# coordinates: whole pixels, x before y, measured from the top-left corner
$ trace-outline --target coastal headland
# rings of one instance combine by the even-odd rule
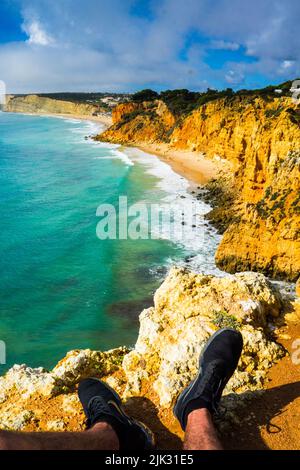
[[[46,115],[76,119],[86,120],[98,122],[108,127],[112,124],[112,119],[110,114],[107,109],[95,104],[60,100],[36,95],[28,95],[20,96],[8,95],[6,99],[5,110],[7,112],[40,115]]]

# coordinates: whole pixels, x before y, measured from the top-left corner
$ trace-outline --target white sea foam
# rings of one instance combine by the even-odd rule
[[[92,121],[79,121],[70,119],[66,119],[66,122],[71,122],[75,124],[79,124],[81,125],[77,127],[72,129],[71,132],[74,133],[91,136],[92,135],[96,135],[104,130],[104,125],[101,125],[103,124]]]
[[[93,159],[102,160],[120,160],[124,162],[127,166],[133,166],[134,164],[134,162],[124,153],[117,150],[113,150],[112,148],[108,147],[108,149],[110,152],[110,154],[101,156],[93,157]],[[104,148],[106,147],[101,147]]]
[[[129,157],[127,154],[118,150],[113,150],[113,156],[114,156],[120,159],[125,163],[130,166],[133,166],[134,164],[134,163]]]
[[[107,155],[96,157],[98,159],[118,159],[122,161],[128,166],[132,166],[135,164],[134,163],[129,157],[126,153],[119,151],[120,145],[116,144],[112,144],[103,142],[95,141],[92,139],[87,139],[86,142],[95,146],[102,149],[107,149],[110,153]]]
[[[101,156],[93,157],[93,159],[98,160],[121,160],[128,166],[133,166],[134,164],[126,155],[119,152],[118,154],[114,153],[113,153],[110,155],[105,155]]]
[[[146,153],[138,149],[132,148],[128,148],[123,151],[135,162],[143,165],[148,173],[158,178],[156,186],[156,189],[165,193],[161,200],[162,204],[169,204],[175,214],[173,227],[170,234],[169,226],[163,227],[157,227],[157,231],[160,230],[160,237],[169,240],[182,246],[187,253],[186,259],[176,264],[187,265],[197,272],[202,272],[221,275],[224,274],[215,266],[214,255],[221,238],[217,231],[204,217],[211,209],[210,205],[200,200],[197,200],[191,191],[196,189],[196,185],[191,184],[187,179],[177,174],[168,164],[161,161],[157,156]],[[181,214],[192,214],[193,224],[182,226]],[[170,266],[175,262],[171,259],[167,261]]]
[[[102,142],[96,141],[90,138],[86,140],[86,143],[93,146],[106,149],[114,149],[120,147],[119,145]]]
[[[68,121],[75,124],[80,124],[83,122],[77,119],[71,118],[64,118],[63,117],[64,121]]]

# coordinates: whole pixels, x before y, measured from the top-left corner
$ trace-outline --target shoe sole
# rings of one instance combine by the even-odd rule
[[[217,336],[225,331],[231,331],[235,332],[238,331],[232,328],[223,328],[213,334],[207,342],[201,353],[199,360],[199,371],[197,375],[189,385],[183,391],[179,396],[173,409],[173,412],[175,416],[180,423],[181,425],[181,419],[180,421],[179,416],[180,414],[178,412],[182,404],[182,403],[186,397],[192,390],[194,386],[200,378],[201,376],[201,372],[203,357],[207,349]]]
[[[145,436],[145,446],[144,450],[153,450],[155,447],[155,437],[153,433],[150,428],[149,428],[143,423],[136,419],[129,417],[126,413],[123,408],[122,402],[120,397],[115,390],[111,387],[105,382],[104,382],[106,387],[107,387],[114,397],[119,407],[122,411],[123,414],[134,424],[135,424],[140,427]],[[94,377],[89,378],[98,382],[100,381],[100,380]]]

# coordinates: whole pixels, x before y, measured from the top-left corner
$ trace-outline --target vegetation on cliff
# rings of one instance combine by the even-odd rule
[[[208,88],[206,92],[193,92],[186,89],[179,89],[162,91],[158,93],[150,89],[141,90],[131,96],[131,100],[134,102],[139,102],[159,100],[163,101],[167,106],[170,111],[179,117],[187,114],[199,107],[205,104],[218,99],[226,98],[228,102],[235,97],[250,98],[255,98],[259,97],[267,101],[273,100],[275,98],[279,95],[288,97],[292,96],[290,91],[293,81],[288,81],[276,86],[270,86],[260,89],[256,89],[252,90],[242,89],[235,92],[231,87],[224,90],[217,90]]]

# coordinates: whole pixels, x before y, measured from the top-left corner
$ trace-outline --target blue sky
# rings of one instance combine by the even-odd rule
[[[169,88],[188,88],[194,90],[204,90],[208,87],[221,88],[256,88],[300,77],[300,55],[298,25],[300,14],[300,0],[253,0],[249,2],[242,0],[21,0],[0,0],[0,79],[6,83],[8,92],[17,93],[56,91],[133,91],[148,87],[158,90]]]

